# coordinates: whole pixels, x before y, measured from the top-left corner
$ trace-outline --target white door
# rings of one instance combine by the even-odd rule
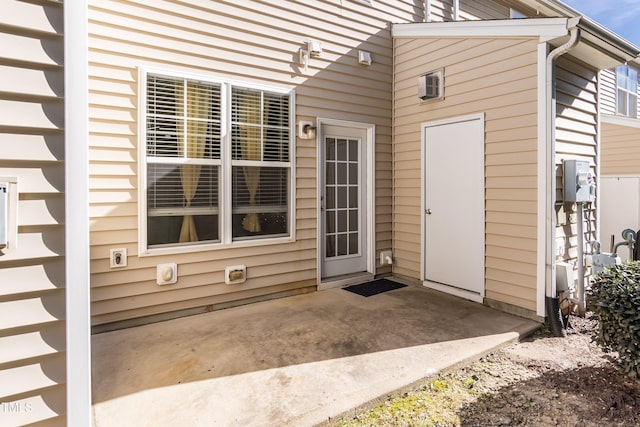
[[[484,115],[475,115],[442,121],[423,124],[424,176],[424,278],[427,285],[480,301],[484,295],[484,235],[485,231],[484,198]]]
[[[320,223],[321,229],[320,238],[321,266],[323,278],[367,271],[368,246],[367,237],[367,150],[366,129],[328,125],[322,125],[320,137],[321,146],[321,190]]]

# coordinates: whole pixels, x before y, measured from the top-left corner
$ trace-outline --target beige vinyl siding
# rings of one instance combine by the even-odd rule
[[[394,273],[420,280],[421,215],[420,208],[421,192],[420,129],[423,122],[476,113],[485,113],[486,257],[486,297],[535,311],[537,228],[537,40],[522,38],[455,38],[441,39],[433,38],[405,39],[396,39],[396,75],[394,87],[395,112],[394,173],[394,247],[395,258]],[[417,77],[422,73],[444,67],[445,100],[421,104],[417,96]]]
[[[36,424],[40,426],[65,426],[66,384],[64,233],[64,109],[63,4],[56,2],[21,2],[10,0],[0,0],[0,112],[0,177],[16,177],[18,182],[18,248],[0,249],[0,420],[0,425],[15,426]]]
[[[563,201],[562,160],[567,159],[588,160],[595,174],[597,157],[598,105],[598,71],[568,55],[564,55],[556,60],[556,80],[557,100],[556,123],[556,150],[557,184],[556,201]],[[556,238],[564,247],[564,254],[559,256],[558,259],[575,262],[577,255],[577,231],[576,214],[565,209],[560,209],[561,204],[556,204],[557,218]],[[585,239],[594,240],[596,236],[595,206],[591,204],[584,212],[585,222],[584,227]]]
[[[605,121],[601,125],[601,160],[600,171],[601,175],[635,175],[640,176],[640,121],[638,126],[633,127],[609,123]]]
[[[138,67],[144,66],[293,90],[296,98],[296,121],[331,118],[376,124],[376,189],[376,251],[391,249],[392,158],[391,143],[391,96],[392,46],[389,22],[412,22],[422,20],[422,10],[409,1],[377,0],[371,5],[356,1],[319,1],[315,2],[263,1],[246,2],[206,1],[154,4],[141,1],[115,2],[103,0],[90,0],[90,24],[90,175],[92,316],[94,325],[200,307],[210,309],[222,304],[273,294],[313,289],[317,282],[317,201],[316,141],[295,139],[296,210],[295,217],[296,242],[252,245],[166,256],[138,257],[138,170],[139,154],[138,120],[139,92]],[[160,287],[156,284],[156,265],[163,262],[177,262],[179,281],[175,285]],[[224,267],[246,263],[248,280],[244,285],[224,285]],[[307,71],[299,62],[298,50],[309,40],[322,41],[323,55],[311,58]],[[109,269],[109,248],[128,248],[129,264],[125,269]],[[374,63],[368,68],[357,63],[358,49],[370,51]],[[387,266],[377,270],[378,275],[391,272]]]

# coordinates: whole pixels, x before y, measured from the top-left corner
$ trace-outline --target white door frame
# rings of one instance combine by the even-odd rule
[[[323,156],[322,149],[322,129],[324,125],[356,128],[366,131],[366,138],[364,142],[367,148],[366,155],[361,160],[367,162],[366,208],[367,212],[363,233],[365,243],[363,248],[367,262],[366,276],[371,279],[375,273],[375,124],[318,117],[316,121],[317,132],[316,139],[317,187],[316,203],[317,219],[316,229],[317,233],[317,281],[319,289],[323,289],[345,285],[362,280],[362,275],[336,280],[328,278],[323,281],[322,276],[322,217],[320,213],[322,189],[320,184],[324,181],[322,175],[324,171],[322,163]]]
[[[426,128],[434,126],[445,125],[475,120],[481,120],[484,125],[485,118],[484,113],[452,117],[444,119],[425,122],[421,123],[420,127],[421,135],[421,217],[421,226],[420,243],[421,247],[420,278],[424,286],[477,302],[483,303],[486,290],[486,280],[483,273],[482,279],[484,284],[480,294],[437,283],[431,282],[426,280],[426,244],[425,240],[426,226],[425,212],[427,208],[425,203],[426,175]],[[483,260],[483,265],[486,264],[484,250],[482,254]],[[485,217],[484,222],[487,222]]]

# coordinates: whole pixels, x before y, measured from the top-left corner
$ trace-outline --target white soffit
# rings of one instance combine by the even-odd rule
[[[523,19],[491,20],[457,21],[453,22],[438,22],[403,24],[394,24],[392,28],[392,35],[396,38],[408,38],[437,37],[441,38],[454,37],[539,37],[541,41],[548,41],[568,34],[569,18],[525,18]]]

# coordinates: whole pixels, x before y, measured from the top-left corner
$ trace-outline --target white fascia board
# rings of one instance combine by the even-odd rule
[[[409,24],[393,24],[392,29],[393,38],[452,37],[539,37],[541,41],[547,41],[568,35],[569,18],[532,18],[527,19],[487,20],[444,22],[415,23]]]
[[[636,128],[640,128],[640,119],[633,118],[622,116],[613,115],[605,114],[601,114],[601,122],[621,126]]]

